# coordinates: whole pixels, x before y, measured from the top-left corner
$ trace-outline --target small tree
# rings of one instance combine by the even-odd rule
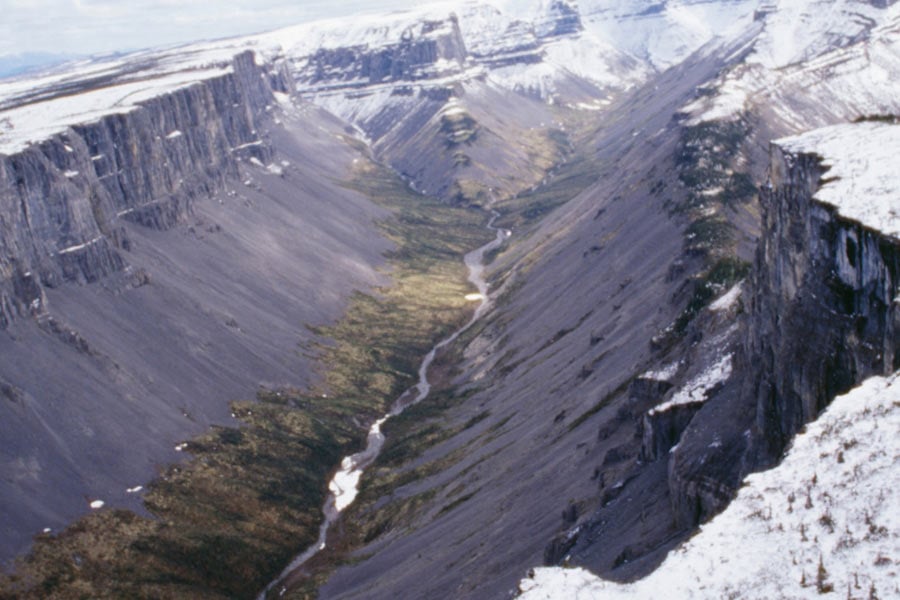
[[[828,573],[824,565],[822,556],[820,553],[820,561],[817,569],[816,582],[816,588],[819,594],[822,594],[832,592],[834,588],[833,584],[827,581],[828,577]]]

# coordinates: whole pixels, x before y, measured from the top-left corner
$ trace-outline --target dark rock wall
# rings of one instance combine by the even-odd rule
[[[895,300],[900,272],[900,242],[838,215],[834,208],[811,199],[826,175],[818,157],[804,154],[792,155],[773,145],[772,152],[772,187],[762,190],[763,232],[757,253],[748,347],[752,371],[750,395],[756,400],[757,426],[762,435],[761,462],[777,461],[794,434],[808,421],[814,419],[836,394],[843,393],[867,377],[896,371],[900,336],[900,311]]]
[[[812,198],[828,177],[817,155],[787,153],[774,144],[771,149],[771,184],[761,189],[762,227],[752,279],[745,288],[744,346],[735,358],[739,377],[716,396],[690,421],[669,461],[669,485],[675,517],[680,527],[690,528],[725,509],[747,474],[776,464],[797,432],[820,414],[830,401],[872,375],[887,374],[900,368],[900,311],[895,301],[900,273],[900,242],[839,215],[834,208]]]
[[[301,85],[312,86],[341,87],[389,82],[415,81],[427,76],[440,60],[450,61],[460,65],[465,61],[467,53],[456,17],[451,17],[446,21],[427,21],[406,29],[396,43],[371,48],[367,45],[329,49],[321,49],[307,59],[306,63],[297,70],[295,77]]]
[[[583,26],[577,6],[566,0],[553,0],[546,9],[545,13],[536,25],[538,37],[545,38],[576,34],[583,30]]]
[[[257,122],[273,99],[270,83],[281,81],[282,76],[263,73],[250,52],[234,57],[231,73],[186,87],[144,102],[138,109],[122,114],[112,114],[92,123],[75,126],[63,133],[12,156],[0,156],[0,327],[6,326],[14,317],[40,311],[40,286],[56,287],[66,281],[93,282],[124,269],[127,264],[120,251],[130,247],[123,220],[158,229],[167,229],[190,213],[193,200],[199,195],[208,195],[223,186],[226,177],[237,175],[236,153],[252,151],[265,158],[266,146],[258,143]]]

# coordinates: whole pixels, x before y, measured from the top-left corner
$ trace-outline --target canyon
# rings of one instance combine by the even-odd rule
[[[256,596],[316,539],[329,480],[342,458],[363,448],[368,428],[416,383],[422,357],[472,316],[462,256],[494,237],[483,228],[495,210],[497,226],[513,233],[485,256],[489,310],[433,357],[430,395],[383,423],[384,448],[360,479],[358,497],[331,526],[329,549],[287,575],[272,596],[340,598],[489,598],[564,590],[557,578],[589,571],[604,578],[595,592],[649,576],[739,495],[746,477],[779,464],[794,440],[833,400],[873,376],[891,376],[898,364],[896,180],[887,166],[899,142],[900,13],[893,2],[751,2],[552,1],[517,16],[480,2],[432,6],[365,20],[314,22],[254,36],[145,52],[0,82],[0,384],[3,429],[2,558],[20,557],[0,588],[9,597],[123,596],[238,597]],[[874,548],[891,557],[895,530]],[[882,580],[859,566],[857,576],[883,587]]]

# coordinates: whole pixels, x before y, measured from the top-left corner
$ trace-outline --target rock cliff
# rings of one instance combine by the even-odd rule
[[[900,274],[900,242],[893,236],[841,215],[839,209],[815,199],[818,188],[829,185],[828,168],[822,164],[822,157],[810,151],[792,151],[776,144],[772,148],[772,183],[763,190],[763,233],[758,250],[751,305],[748,350],[753,368],[758,428],[763,434],[765,458],[777,460],[796,432],[806,423],[816,418],[830,400],[872,375],[888,374],[900,367],[900,310],[896,301]]]
[[[341,184],[359,153],[344,141],[346,125],[316,107],[295,105],[284,92],[288,84],[280,67],[235,50],[208,52],[188,49],[125,58],[113,65],[89,66],[43,88],[33,85],[18,96],[3,95],[0,166],[0,415],[4,424],[0,463],[6,483],[0,487],[0,561],[22,551],[43,528],[59,529],[90,509],[88,498],[141,511],[140,487],[156,476],[158,465],[180,461],[179,444],[213,425],[235,425],[229,404],[234,399],[252,399],[260,386],[304,386],[311,382],[310,326],[336,319],[352,289],[364,289],[383,281],[376,271],[389,245],[373,223],[386,213]],[[28,124],[41,126],[29,135]]]
[[[93,122],[75,125],[61,133],[12,155],[0,155],[0,280],[0,326],[5,326],[17,316],[39,314],[43,309],[42,287],[57,287],[67,281],[91,283],[125,270],[128,263],[122,254],[131,246],[124,221],[156,229],[167,229],[190,214],[193,201],[199,195],[207,196],[224,187],[226,177],[238,177],[237,156],[255,154],[264,159],[270,151],[258,137],[259,120],[274,99],[263,71],[255,64],[252,52],[234,56],[229,73],[143,101],[137,109],[125,113],[107,115]]]
[[[897,295],[900,244],[892,230],[879,231],[875,223],[846,216],[840,202],[853,202],[860,189],[873,196],[861,199],[863,203],[889,206],[894,200],[882,198],[883,191],[864,186],[848,192],[836,205],[819,198],[839,181],[829,175],[830,168],[812,143],[806,148],[789,139],[771,144],[771,179],[761,190],[762,228],[752,277],[746,287],[743,347],[738,358],[741,376],[687,430],[670,460],[669,483],[677,520],[687,527],[721,511],[733,497],[747,473],[778,463],[797,432],[816,418],[831,400],[871,376],[889,374],[900,368]],[[842,130],[870,139],[874,128],[848,124]],[[894,124],[877,127],[896,138]],[[714,436],[721,440],[717,448],[710,447]],[[842,176],[851,181],[854,175],[844,172]]]

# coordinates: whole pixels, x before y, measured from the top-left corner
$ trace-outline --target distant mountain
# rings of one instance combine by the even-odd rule
[[[57,65],[64,62],[77,58],[77,55],[69,54],[45,53],[23,53],[10,55],[0,56],[0,79],[20,75],[38,70],[39,69]]]

